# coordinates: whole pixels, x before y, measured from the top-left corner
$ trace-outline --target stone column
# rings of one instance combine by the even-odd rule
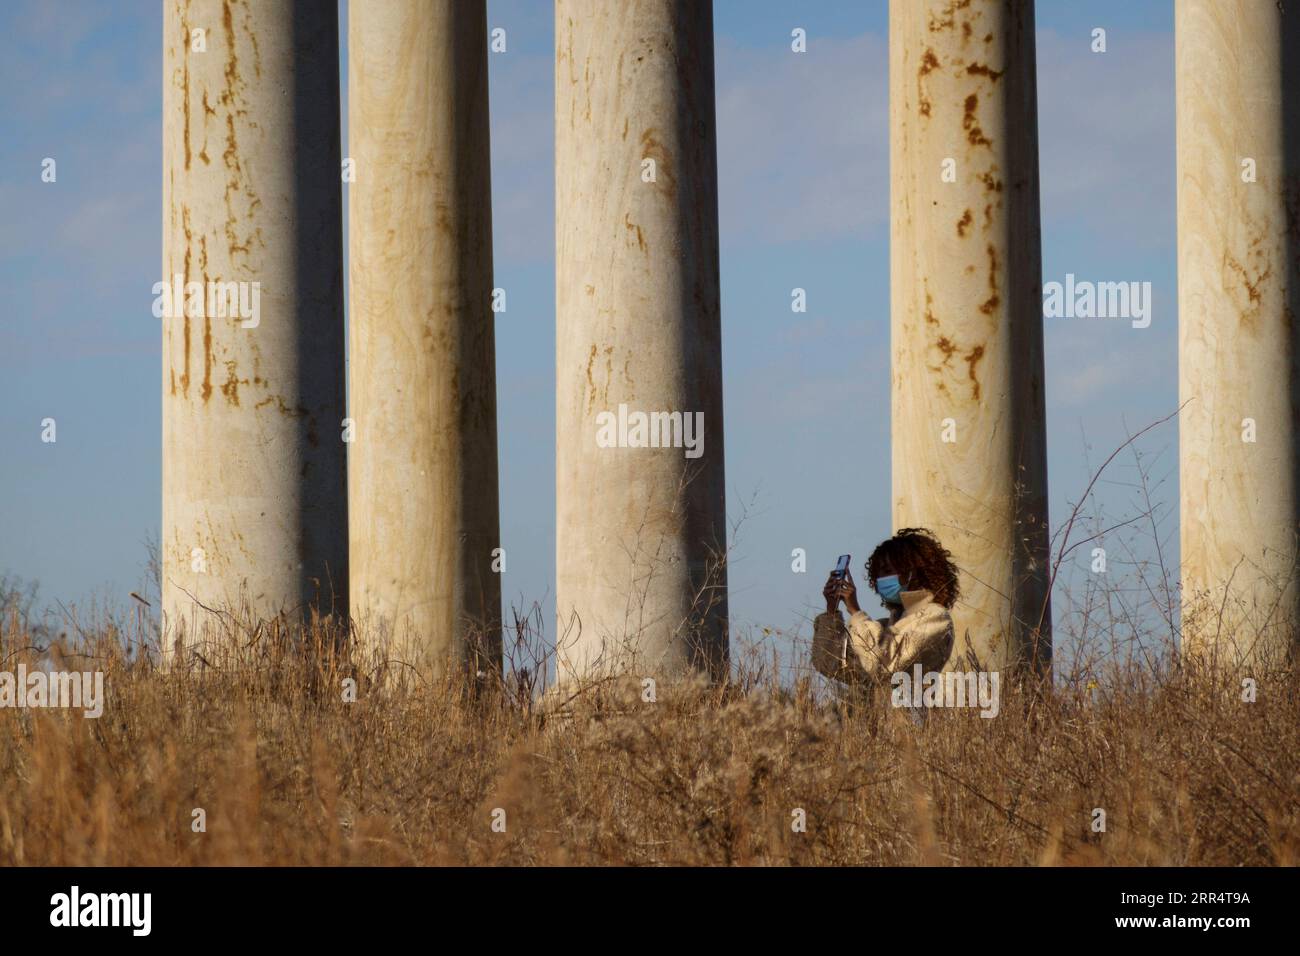
[[[1298,397],[1294,316],[1300,313],[1300,238],[1300,10],[1268,0],[1180,0],[1176,7],[1176,83],[1177,95],[1181,545],[1184,649],[1232,666],[1275,660],[1294,644],[1298,615],[1296,581]]]
[[[698,671],[721,677],[727,661],[725,545],[726,541],[712,17],[711,4],[692,0],[556,0],[557,607],[560,681],[619,669],[643,677],[672,677]]]
[[[352,605],[361,644],[443,674],[451,664],[499,674],[501,653],[501,588],[493,563],[499,537],[486,11],[483,0],[364,0],[349,7],[349,135],[356,180],[350,184],[350,413],[356,428],[350,447]]]
[[[209,0],[168,0],[164,5],[163,213],[163,287],[155,310],[163,312],[163,443],[162,562],[166,657],[183,628],[186,646],[216,634],[204,606],[228,612],[243,606],[258,617],[315,611],[347,614],[346,455],[340,431],[343,416],[344,350],[342,283],[338,22],[335,3],[265,0],[243,5]]]
[[[937,534],[961,568],[961,597],[954,611],[957,642],[948,666],[953,669],[1043,667],[1050,661],[1047,501],[1034,18],[1030,0],[890,0],[892,409],[893,515],[896,527],[925,526]]]

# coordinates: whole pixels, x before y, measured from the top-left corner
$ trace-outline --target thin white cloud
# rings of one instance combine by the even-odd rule
[[[1174,246],[1175,161],[1174,60],[1172,33],[1146,33],[1129,36],[1122,49],[1092,54],[1086,38],[1064,38],[1049,29],[1038,32],[1039,122],[1041,185],[1045,244],[1053,240],[1052,230],[1087,230],[1093,237],[1119,235],[1127,245],[1151,249]]]
[[[1168,325],[1146,329],[1133,329],[1125,319],[1052,318],[1044,319],[1048,408],[1073,409],[1083,407],[1098,409],[1132,405],[1135,401],[1150,402],[1156,399],[1162,387],[1176,390],[1177,344],[1173,329],[1173,316],[1168,316]]]
[[[760,244],[811,239],[859,238],[888,223],[887,45],[881,36],[866,34],[842,40],[824,38],[806,53],[798,54],[784,48],[758,50],[740,47],[725,39],[718,41],[716,57],[721,230],[725,241]]]

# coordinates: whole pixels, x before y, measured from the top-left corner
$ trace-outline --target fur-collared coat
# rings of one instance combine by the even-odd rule
[[[948,660],[954,645],[953,623],[948,609],[936,602],[929,590],[912,590],[901,593],[902,606],[887,618],[875,620],[862,611],[851,614],[846,625],[839,611],[820,614],[815,620],[812,654],[813,665],[820,673],[849,684],[888,684],[893,673],[911,670],[918,661],[926,672],[941,670]]]

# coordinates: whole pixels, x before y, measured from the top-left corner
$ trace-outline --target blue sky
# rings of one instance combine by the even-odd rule
[[[804,631],[836,554],[852,552],[856,566],[889,531],[887,4],[882,0],[720,0],[715,4],[727,467],[730,520],[742,520],[731,571],[733,632]],[[150,310],[160,267],[161,8],[157,2],[16,1],[0,6],[0,290],[0,571],[39,581],[44,599],[118,606],[144,581],[145,540],[160,526],[160,329]],[[1150,280],[1155,300],[1151,327],[1137,330],[1121,320],[1048,319],[1045,328],[1052,526],[1063,523],[1094,468],[1129,433],[1173,411],[1177,405],[1173,9],[1169,0],[1041,0],[1037,8],[1044,279]],[[554,420],[553,35],[549,0],[489,0],[489,27],[507,30],[507,52],[490,56],[496,284],[508,290],[508,311],[497,317],[502,527],[510,558],[503,591],[511,604],[543,603],[551,619],[554,572]],[[1140,442],[1158,506],[1156,526],[1137,524],[1109,540],[1111,588],[1135,596],[1145,587],[1123,555],[1150,562],[1152,533],[1177,565],[1177,423],[1169,423]],[[1101,483],[1096,506],[1114,521],[1135,514],[1142,499],[1130,454]],[[790,31],[799,26],[809,34],[807,54],[790,52]],[[807,289],[808,313],[791,313],[790,290]],[[1092,28],[1107,29],[1107,53],[1090,52]],[[807,549],[809,573],[792,573],[790,553]],[[40,442],[41,420],[57,420],[58,442]],[[39,179],[44,157],[57,159],[57,183]],[[1069,602],[1058,596],[1055,615],[1063,625]]]

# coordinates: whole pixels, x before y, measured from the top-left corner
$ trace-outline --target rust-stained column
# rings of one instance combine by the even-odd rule
[[[701,671],[721,677],[727,660],[724,479],[712,4],[693,0],[556,0],[557,592],[559,678],[562,682],[615,669],[654,679]]]
[[[486,11],[483,0],[362,0],[349,7],[349,131],[356,178],[350,185],[350,414],[357,428],[350,449],[352,607],[361,644],[442,674],[454,660],[474,672],[499,673],[501,665],[499,546],[496,404],[492,299],[492,256]]]
[[[1024,662],[1044,666],[1050,657],[1047,502],[1034,19],[1030,0],[890,0],[892,410],[893,512],[895,527],[924,526],[934,530],[960,566],[962,597],[954,611],[957,639],[949,668],[1015,669]]]
[[[154,289],[163,327],[163,456],[162,581],[168,659],[181,632],[188,647],[212,635],[207,608],[225,612],[245,607],[258,617],[316,611],[346,613],[347,577],[345,453],[341,437],[344,379],[337,8],[333,0],[259,0],[247,4],[212,0],[169,0],[164,4],[163,205],[163,281]]]
[[[1181,546],[1184,649],[1226,666],[1275,662],[1293,647],[1300,613],[1295,576],[1298,509],[1297,429],[1300,425],[1295,318],[1300,309],[1300,9],[1268,0],[1182,0],[1175,6],[1177,107]]]

